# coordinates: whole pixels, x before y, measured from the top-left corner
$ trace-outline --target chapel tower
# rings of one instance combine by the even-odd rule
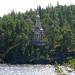
[[[38,10],[37,9],[36,21],[33,31],[32,35],[31,44],[35,46],[39,46],[44,45],[43,37],[44,35],[43,29],[41,25],[40,18]]]

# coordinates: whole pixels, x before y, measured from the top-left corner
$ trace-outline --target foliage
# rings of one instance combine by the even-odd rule
[[[44,9],[39,6],[39,15],[40,13],[42,27],[44,28],[45,38],[46,43],[47,41],[47,45],[43,47],[36,48],[28,46],[31,38],[31,36],[35,22],[36,10],[33,11],[31,8],[30,11],[26,11],[25,13],[19,13],[21,12],[15,13],[13,10],[11,13],[0,18],[0,57],[4,62],[11,63],[55,63],[56,60],[58,63],[62,63],[69,57],[75,57],[75,55],[71,55],[74,54],[75,54],[75,5],[65,6],[67,5],[61,6],[62,5],[58,5],[55,7],[51,6],[47,6],[46,9]]]

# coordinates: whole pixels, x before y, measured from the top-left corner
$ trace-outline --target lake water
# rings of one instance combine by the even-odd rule
[[[12,65],[0,64],[0,75],[57,75],[57,73],[55,71],[55,67],[52,65],[27,65],[29,64],[23,65]],[[75,75],[75,74],[74,70],[73,72],[67,74],[70,75]],[[64,72],[63,68],[64,70],[64,67],[61,67]]]

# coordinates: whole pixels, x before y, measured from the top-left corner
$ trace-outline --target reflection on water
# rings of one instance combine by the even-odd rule
[[[13,66],[15,65],[9,65],[1,64],[0,67],[0,75],[56,75],[54,66],[50,65],[19,65]]]

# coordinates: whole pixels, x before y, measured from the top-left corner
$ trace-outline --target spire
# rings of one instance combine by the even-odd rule
[[[37,6],[37,11],[36,20],[39,19],[40,19],[39,12],[39,8]]]
[[[40,21],[39,10],[37,6],[37,13],[36,18],[35,29],[37,28],[42,29],[41,22]]]
[[[37,7],[37,14],[39,14],[39,7]]]

